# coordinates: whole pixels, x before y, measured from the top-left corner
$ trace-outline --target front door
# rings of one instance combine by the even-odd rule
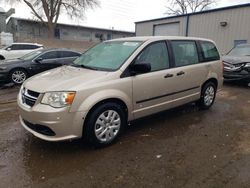
[[[161,41],[159,42],[153,43],[146,47],[140,54],[136,59],[134,63],[136,64],[143,63],[151,63],[151,72],[137,75],[133,77],[133,105],[134,109],[133,113],[135,118],[137,118],[151,114],[169,108],[169,104],[170,96],[168,96],[168,93],[171,92],[174,86],[172,70],[168,68],[170,68],[170,64],[168,51],[167,46],[165,41]]]
[[[50,52],[45,52],[45,53],[38,57],[34,60],[33,59],[32,67],[34,74],[35,74],[48,70],[58,67],[62,65],[60,61],[60,53],[57,51],[48,51]],[[39,59],[39,62],[36,61]]]

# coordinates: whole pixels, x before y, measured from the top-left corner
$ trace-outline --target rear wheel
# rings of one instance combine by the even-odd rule
[[[108,145],[112,143],[116,140],[123,130],[126,124],[126,117],[124,111],[121,106],[115,103],[109,102],[101,105],[94,109],[91,113],[86,120],[84,127],[83,134],[84,138],[92,145],[99,147],[103,147]]]
[[[19,85],[21,84],[27,79],[28,75],[26,71],[22,69],[16,69],[12,71],[11,71],[10,75],[10,79],[12,83]]]
[[[205,84],[202,88],[201,96],[199,101],[199,105],[201,109],[209,109],[213,104],[216,96],[216,92],[217,90],[216,86],[213,82],[209,82]]]

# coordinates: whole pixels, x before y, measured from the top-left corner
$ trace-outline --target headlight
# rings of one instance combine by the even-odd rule
[[[250,68],[248,67],[250,67],[250,63],[246,63],[244,67]]]
[[[50,93],[45,93],[42,99],[41,103],[43,104],[50,105],[50,106],[55,108],[59,108],[71,105],[73,102],[75,96],[75,92],[48,92]]]

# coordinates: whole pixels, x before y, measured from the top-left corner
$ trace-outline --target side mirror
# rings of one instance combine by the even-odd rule
[[[144,62],[141,63],[132,65],[130,69],[130,70],[132,74],[133,75],[145,73],[147,73],[151,71],[151,64],[149,63],[142,63]]]
[[[7,48],[6,50],[9,51],[11,51],[11,48]]]
[[[40,57],[40,58],[35,59],[36,64],[37,63],[41,63],[43,60],[44,59]]]

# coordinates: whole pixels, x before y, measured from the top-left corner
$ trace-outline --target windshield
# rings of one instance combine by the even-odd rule
[[[129,41],[116,41],[112,42],[105,42],[97,45],[86,52],[81,56],[74,61],[74,64],[78,66],[83,66],[81,67],[99,70],[106,70],[113,71],[118,69],[127,59],[136,49],[140,46],[141,42]]]
[[[33,59],[42,53],[42,51],[36,51],[29,53],[21,57],[20,58],[20,59],[25,60],[32,60]]]
[[[250,46],[238,46],[234,48],[228,53],[228,55],[233,56],[250,56]]]

